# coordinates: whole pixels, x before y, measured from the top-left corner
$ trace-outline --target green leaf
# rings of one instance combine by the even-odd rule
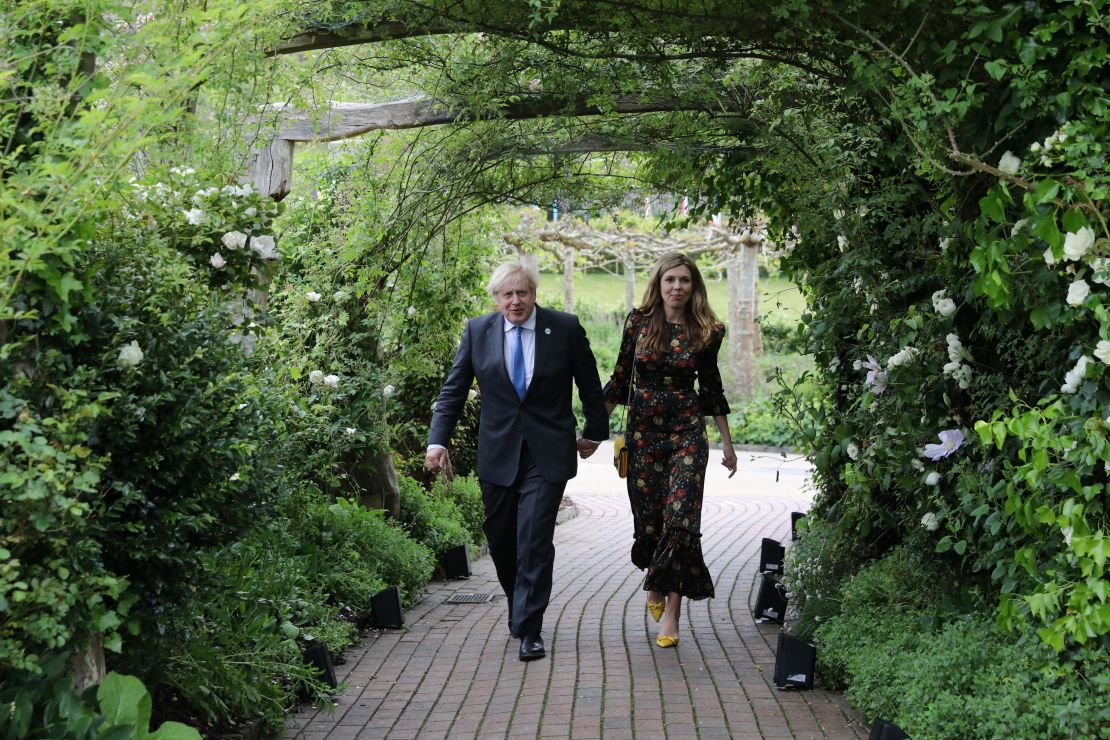
[[[152,707],[151,697],[142,682],[137,677],[110,672],[98,686],[97,695],[101,710],[110,725],[128,725],[134,728],[136,738],[140,739],[147,737]]]
[[[1078,208],[1072,208],[1064,211],[1061,221],[1063,225],[1063,231],[1071,233],[1077,232],[1088,225],[1087,219]]]

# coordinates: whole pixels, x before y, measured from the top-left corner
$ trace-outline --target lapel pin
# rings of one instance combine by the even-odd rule
[[[551,333],[551,329],[549,328],[545,328],[544,333],[548,335],[552,334]]]

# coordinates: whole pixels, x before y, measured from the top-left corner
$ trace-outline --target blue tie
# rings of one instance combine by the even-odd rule
[[[514,334],[512,382],[520,398],[523,399],[526,391],[526,373],[523,348],[522,335],[522,328],[514,325],[513,330]]]

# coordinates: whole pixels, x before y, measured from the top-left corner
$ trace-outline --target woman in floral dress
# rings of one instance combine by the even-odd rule
[[[726,418],[729,412],[716,359],[725,332],[709,305],[705,284],[696,265],[683,253],[667,253],[654,268],[640,306],[627,316],[621,346],[611,379],[605,387],[607,411],[628,402],[627,443],[631,452],[627,486],[634,518],[633,564],[646,571],[647,609],[661,626],[655,643],[661,647],[677,646],[682,597],[698,600],[714,596],[714,586],[703,557],[700,539],[701,507],[709,452],[704,417],[713,416],[723,443],[723,465],[734,475],[737,463]]]

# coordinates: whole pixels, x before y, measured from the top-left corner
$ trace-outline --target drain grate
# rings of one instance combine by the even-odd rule
[[[456,593],[446,599],[445,603],[452,604],[467,604],[488,603],[492,601],[492,595],[480,593]]]

